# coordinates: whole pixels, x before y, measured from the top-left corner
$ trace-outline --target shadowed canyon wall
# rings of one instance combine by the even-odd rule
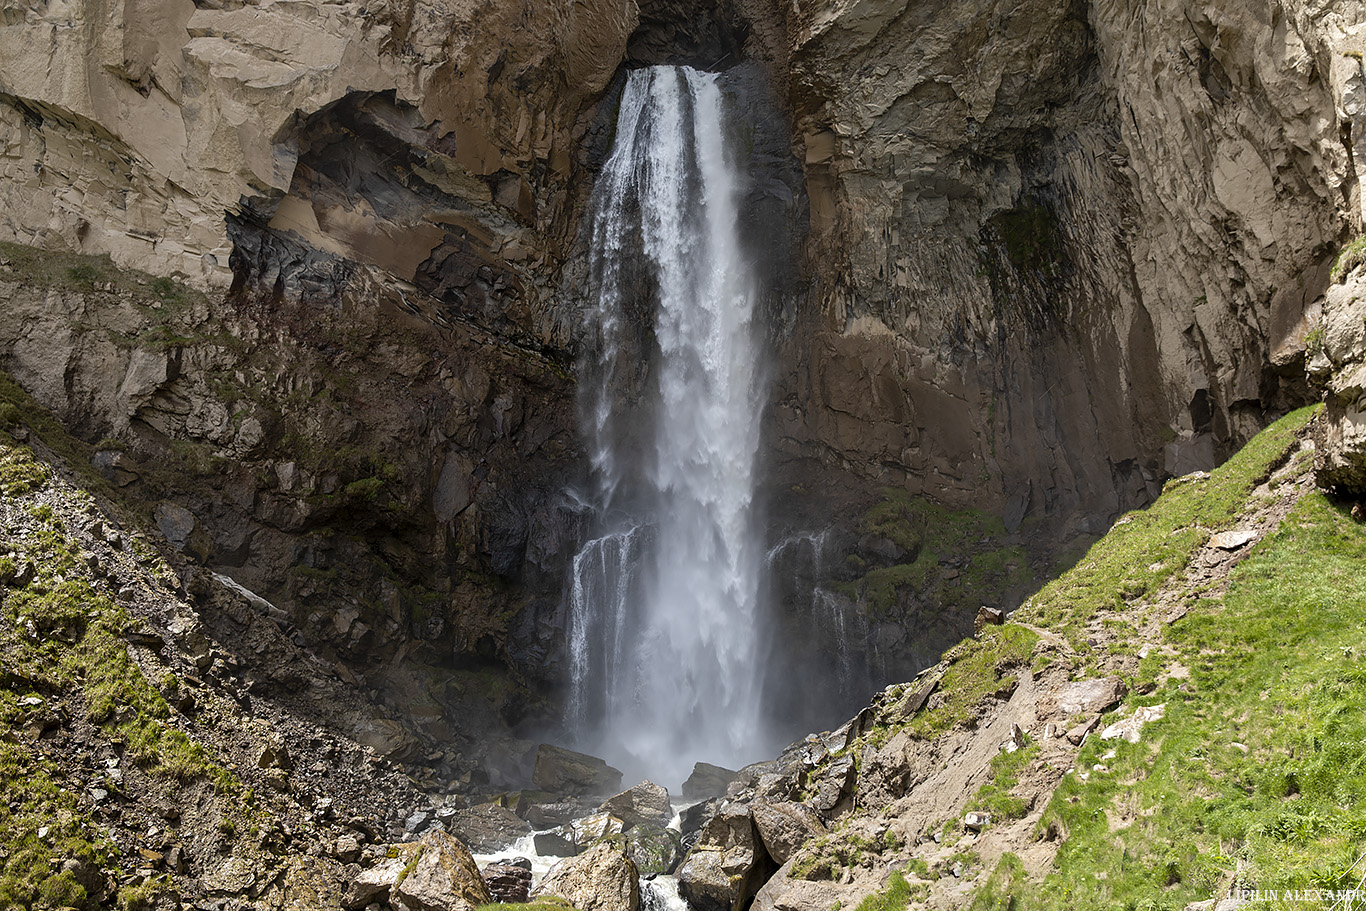
[[[127,288],[61,264],[41,281],[19,265],[1,277],[0,364],[89,438],[116,436],[135,466],[194,456],[161,482],[135,471],[150,494],[183,501],[204,527],[203,561],[278,599],[308,638],[352,668],[383,665],[392,702],[425,706],[417,731],[436,741],[477,692],[470,728],[554,714],[534,697],[562,673],[564,561],[576,550],[582,517],[562,492],[583,478],[571,376],[583,319],[583,212],[612,132],[624,67],[666,62],[736,70],[734,103],[752,113],[746,244],[764,268],[776,367],[762,455],[780,583],[774,597],[799,632],[816,597],[860,648],[849,680],[905,674],[969,629],[977,601],[1012,605],[1028,588],[1019,564],[1104,529],[1118,512],[1147,503],[1168,476],[1211,466],[1287,405],[1308,399],[1303,341],[1338,247],[1361,227],[1357,169],[1366,123],[1361,3],[1231,1],[1196,14],[1174,3],[821,0],[713,2],[540,2],[0,1],[0,240],[111,258],[115,266],[149,273]],[[996,515],[959,536],[1002,565],[934,552],[924,527],[943,518],[914,499]],[[820,558],[778,543],[828,532]],[[812,656],[779,641],[774,666],[797,667]]]

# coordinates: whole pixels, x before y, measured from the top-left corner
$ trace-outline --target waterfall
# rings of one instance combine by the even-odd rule
[[[591,210],[592,341],[581,384],[584,420],[594,479],[599,531],[574,559],[569,594],[572,723],[603,757],[629,772],[681,783],[697,759],[737,767],[757,751],[756,648],[762,555],[753,514],[755,465],[762,400],[762,350],[755,324],[755,288],[742,254],[737,219],[737,178],[719,77],[680,66],[632,70],[623,92],[612,149],[598,180]]]

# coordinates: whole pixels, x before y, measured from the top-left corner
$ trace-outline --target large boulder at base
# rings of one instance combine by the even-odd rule
[[[342,905],[346,910],[363,908],[372,903],[387,903],[392,888],[397,882],[405,868],[423,847],[418,842],[393,846],[394,856],[385,858],[374,866],[361,871],[355,880],[351,882],[343,896]]]
[[[681,792],[684,799],[688,801],[704,800],[725,794],[728,786],[737,777],[737,772],[718,766],[703,762],[697,762],[690,777],[683,783]]]
[[[420,843],[421,851],[408,873],[391,890],[390,904],[405,911],[471,911],[474,907],[492,902],[492,897],[469,850],[460,841],[440,830],[434,830],[424,835]]]
[[[567,859],[556,865],[533,892],[533,897],[557,896],[568,901],[579,911],[640,911],[639,871],[621,846],[604,841],[578,856]]]
[[[608,765],[601,759],[548,744],[542,744],[537,751],[532,779],[535,786],[551,792],[578,795],[604,795],[614,793],[620,789],[622,773]]]
[[[795,802],[768,803],[758,802],[751,805],[750,810],[759,838],[770,857],[778,864],[784,864],[810,837],[825,832],[825,827],[818,815],[810,808],[803,804]]]
[[[726,911],[745,907],[776,868],[759,838],[748,807],[732,804],[723,806],[703,827],[696,843],[677,872],[680,893],[694,911]]]
[[[673,811],[667,790],[647,780],[608,799],[600,805],[599,810],[610,813],[622,820],[627,831],[638,825],[665,826],[672,819]]]
[[[507,848],[520,838],[531,833],[531,827],[512,810],[493,803],[488,803],[456,811],[447,824],[451,831],[474,851],[484,854],[494,853]]]

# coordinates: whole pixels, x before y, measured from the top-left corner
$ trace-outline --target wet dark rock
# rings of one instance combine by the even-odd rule
[[[523,903],[528,900],[532,882],[532,873],[529,863],[525,866],[511,863],[498,862],[487,865],[482,871],[483,878],[494,901],[510,903]]]
[[[448,825],[452,833],[477,852],[484,854],[496,852],[506,848],[518,839],[531,832],[531,827],[510,809],[493,803],[488,803],[465,809],[457,810],[451,817]]]
[[[537,750],[532,780],[534,785],[548,791],[577,795],[603,795],[612,793],[620,787],[622,772],[611,767],[604,761],[595,757],[543,743]]]
[[[703,762],[697,762],[689,778],[682,785],[682,795],[685,800],[703,800],[713,797],[718,797],[725,793],[728,786],[736,776],[736,772],[722,767]]]

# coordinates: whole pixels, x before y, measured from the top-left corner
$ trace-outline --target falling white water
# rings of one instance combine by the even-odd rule
[[[591,237],[596,355],[584,383],[584,408],[600,513],[600,533],[574,559],[570,598],[573,719],[603,757],[629,772],[680,783],[698,760],[735,767],[758,757],[755,661],[761,555],[752,514],[755,463],[762,398],[759,335],[754,329],[754,286],[743,258],[737,224],[737,186],[718,76],[680,67],[654,67],[630,72],[622,97],[613,147],[595,191]],[[622,387],[634,380],[631,404]]]

